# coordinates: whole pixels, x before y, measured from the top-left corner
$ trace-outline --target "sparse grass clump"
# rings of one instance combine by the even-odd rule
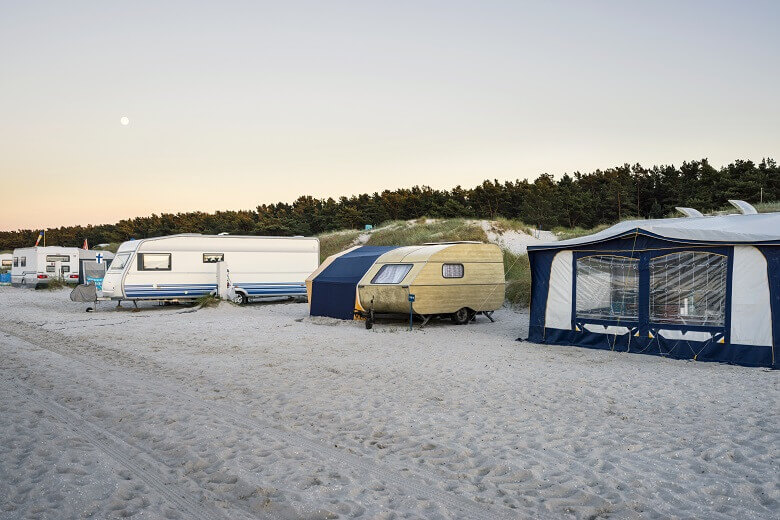
[[[319,235],[320,245],[320,262],[324,261],[327,257],[340,252],[352,246],[361,232],[357,230],[346,230],[344,231],[329,232]]]
[[[612,225],[603,224],[593,228],[587,229],[579,227],[570,228],[564,227],[556,227],[552,229],[552,232],[557,235],[559,240],[565,240],[593,234],[606,229]]]
[[[195,300],[196,304],[202,308],[214,307],[218,306],[221,301],[217,296],[211,294],[207,294],[199,297]]]
[[[61,278],[50,278],[47,284],[45,284],[41,287],[49,291],[60,290],[70,286]]]
[[[461,219],[449,219],[430,222],[426,219],[419,219],[423,222],[411,225],[403,224],[387,226],[376,230],[370,235],[367,245],[391,245],[400,246],[417,245],[430,242],[441,242],[472,241],[487,242],[487,237],[484,230],[476,223]]]
[[[492,227],[497,231],[502,233],[511,230],[531,235],[534,233],[534,228],[517,219],[507,219],[499,216],[496,220],[492,221]]]
[[[531,293],[531,276],[529,259],[527,254],[517,255],[504,249],[503,255],[506,283],[506,291],[505,296],[507,301],[518,306],[526,307],[530,305]]]

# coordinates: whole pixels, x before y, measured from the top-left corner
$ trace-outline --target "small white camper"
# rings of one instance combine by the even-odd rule
[[[101,298],[120,300],[186,300],[217,292],[220,262],[226,267],[228,282],[235,303],[246,303],[255,297],[306,296],[305,278],[319,266],[319,240],[315,238],[183,234],[123,242],[103,279]]]
[[[44,247],[15,248],[12,255],[12,285],[36,287],[48,284],[52,279],[61,279],[70,283],[77,283],[79,275],[79,260],[80,256],[79,249],[74,247],[48,246]]]

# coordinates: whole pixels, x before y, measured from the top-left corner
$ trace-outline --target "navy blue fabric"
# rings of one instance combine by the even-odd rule
[[[730,333],[733,256],[733,247],[715,243],[687,246],[655,236],[637,233],[594,244],[546,249],[529,249],[532,278],[531,311],[528,340],[536,342],[560,345],[572,345],[595,348],[649,354],[680,359],[694,359],[702,361],[713,361],[750,366],[778,367],[774,347],[730,344]],[[553,255],[562,250],[571,250],[575,259],[595,254],[606,253],[630,256],[639,259],[639,299],[638,322],[576,319],[575,301],[571,301],[573,330],[550,329],[545,327],[545,316]],[[721,327],[687,326],[651,323],[649,316],[649,262],[654,257],[681,251],[709,252],[725,255],[728,259],[728,270],[726,294],[726,324]],[[771,300],[773,345],[780,345],[780,246],[762,244],[759,248],[767,259]],[[712,339],[702,342],[665,339],[658,334],[659,329],[688,331],[693,330],[706,330],[714,335]],[[629,326],[630,333],[622,335],[592,333],[583,328],[588,324]],[[573,277],[574,295],[576,300],[576,270]]]
[[[743,345],[728,345],[718,342],[718,335],[711,341],[701,342],[681,340],[670,340],[657,336],[653,338],[635,336],[631,333],[620,335],[601,334],[584,331],[571,331],[556,329],[545,329],[542,343],[568,346],[572,345],[587,348],[661,356],[676,359],[694,359],[698,361],[719,362],[747,366],[778,368],[772,357],[772,348],[765,346]]]
[[[395,248],[394,246],[363,246],[336,259],[317,276],[312,282],[312,292],[310,306],[310,314],[314,316],[323,316],[344,319],[353,319],[355,304],[357,284],[377,259],[381,255]]]
[[[549,287],[550,274],[552,262],[557,251],[528,251],[531,269],[531,300],[529,330],[529,340],[535,342],[543,342],[544,338],[545,316]]]

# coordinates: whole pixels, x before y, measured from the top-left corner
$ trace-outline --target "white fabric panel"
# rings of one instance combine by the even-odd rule
[[[685,332],[678,330],[671,330],[663,329],[658,331],[659,335],[666,339],[673,340],[684,340],[702,342],[712,339],[713,335],[712,333],[704,331],[689,331]]]
[[[772,320],[770,304],[770,295],[766,259],[759,250],[751,246],[734,246],[731,317],[731,344],[766,346],[772,346]]]
[[[624,335],[630,332],[630,328],[623,326],[608,326],[593,324],[584,324],[584,328],[588,331],[594,333],[614,335]]]
[[[559,251],[552,260],[545,317],[545,328],[571,330],[572,289],[573,263],[573,251]]]

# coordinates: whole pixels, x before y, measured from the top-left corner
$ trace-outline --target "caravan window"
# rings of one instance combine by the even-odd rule
[[[224,260],[224,253],[203,253],[203,263],[216,263]]]
[[[13,267],[18,267],[19,265],[19,259],[18,257],[14,257],[13,260]]]
[[[463,264],[442,264],[442,274],[443,278],[463,278],[464,274],[464,268]]]
[[[122,270],[126,265],[131,255],[130,253],[121,253],[116,255],[116,257],[111,261],[110,266],[110,270]]]
[[[382,267],[373,278],[371,282],[373,284],[397,284],[401,282],[412,268],[412,264],[387,264]]]
[[[653,258],[650,263],[650,320],[656,323],[719,326],[725,326],[725,316],[727,265],[727,257],[718,254],[702,252],[680,252]]]
[[[138,253],[138,271],[167,271],[171,270],[171,253]]]
[[[71,258],[67,255],[47,255],[46,257],[46,261],[49,262],[69,262]]]
[[[577,259],[576,272],[576,316],[581,317],[608,320],[617,320],[621,319],[638,320],[638,299],[639,285],[638,260],[626,257],[614,256],[589,256]]]
[[[53,273],[55,272],[55,266],[53,265],[47,265],[46,268],[46,272]]]
[[[20,266],[22,267],[26,267],[26,257],[20,257]]]

